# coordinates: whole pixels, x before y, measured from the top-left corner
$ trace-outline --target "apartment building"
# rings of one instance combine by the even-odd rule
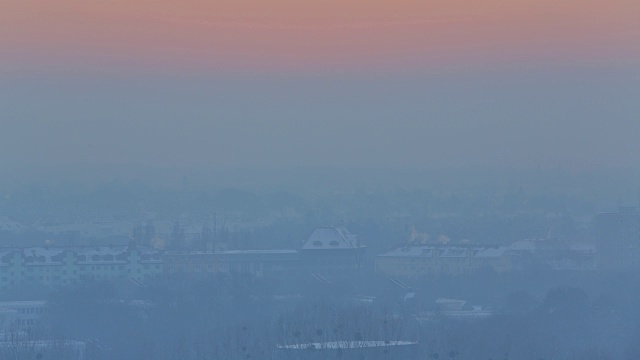
[[[168,277],[183,275],[196,276],[207,276],[212,275],[221,276],[247,276],[259,278],[282,275],[290,273],[299,267],[299,253],[295,250],[283,249],[285,250],[234,250],[214,252],[192,251],[182,251],[166,252],[162,256],[164,267],[164,275]]]
[[[390,276],[407,277],[421,276],[437,274],[458,275],[486,269],[490,269],[497,272],[511,271],[511,259],[506,247],[502,246],[489,247],[461,245],[410,245],[397,248],[389,252],[376,256],[376,272]]]
[[[131,279],[135,281],[142,281],[159,277],[162,272],[162,261],[159,252],[151,249],[131,246],[101,246],[97,247],[36,247],[0,249],[0,290],[18,286],[47,286],[51,287],[71,284],[86,280],[100,280]]]

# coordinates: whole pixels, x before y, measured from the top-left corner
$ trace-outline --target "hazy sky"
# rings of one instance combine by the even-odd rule
[[[74,0],[4,0],[0,6],[0,45],[6,61],[3,68],[13,70],[53,67],[98,66],[122,68],[134,67],[190,70],[194,72],[216,69],[225,70],[243,70],[335,68],[381,68],[401,69],[443,65],[450,62],[515,61],[537,62],[551,59],[570,61],[623,61],[639,55],[640,5],[636,0],[489,0],[482,1],[420,0],[379,1],[363,0],[328,0],[322,1],[260,0],[108,0],[96,1]]]
[[[581,1],[522,0],[458,1],[325,1],[319,2],[269,1],[153,1],[5,0],[0,5],[0,157],[2,163],[60,164],[82,162],[209,166],[291,165],[394,167],[463,166],[637,166],[640,156],[640,14],[640,2],[635,0]]]

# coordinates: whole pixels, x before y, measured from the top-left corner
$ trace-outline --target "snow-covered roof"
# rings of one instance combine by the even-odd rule
[[[42,247],[10,248],[0,250],[0,263],[9,264],[11,254],[18,253],[23,256],[25,265],[31,266],[42,265],[58,265],[62,264],[67,253],[72,253],[75,261],[80,264],[117,264],[126,263],[129,259],[128,253],[131,249],[126,246],[100,246],[96,247]],[[160,262],[160,256],[158,252],[154,250],[139,247],[135,250],[140,254],[141,262]]]
[[[458,246],[454,245],[450,246],[432,245],[414,245],[410,246],[405,246],[396,248],[386,253],[377,255],[381,257],[432,257],[436,255],[439,257],[460,257],[460,258],[469,256],[475,258],[498,258],[503,256],[507,250],[507,247],[501,246],[490,247],[476,246]]]
[[[42,307],[47,305],[47,301],[45,300],[31,300],[27,301],[8,301],[0,302],[0,306],[1,308],[10,309],[16,309],[28,307]]]
[[[409,292],[404,295],[403,300],[406,301],[413,299],[415,299],[416,295],[416,293],[414,292]]]
[[[536,246],[535,241],[531,240],[521,240],[513,243],[509,246],[509,250],[511,251],[526,252],[532,252],[536,250]]]
[[[442,257],[466,257],[468,249],[464,248],[456,247],[447,247],[445,248],[439,249],[440,251],[439,256]]]
[[[371,340],[366,341],[340,341],[320,342],[285,345],[278,345],[278,348],[283,349],[299,350],[314,349],[328,349],[332,350],[343,349],[351,349],[372,348],[376,347],[399,346],[417,345],[417,342],[409,341],[393,341]]]
[[[401,257],[433,257],[433,252],[435,248],[431,246],[405,246],[403,247],[399,247],[392,250],[384,254],[378,256]]]
[[[502,246],[498,247],[489,247],[477,250],[477,251],[474,255],[474,257],[479,258],[499,258],[503,256],[507,250],[509,248]]]
[[[62,259],[60,255],[64,252],[59,248],[52,248],[32,247],[30,248],[26,248],[22,251],[25,257],[25,263],[34,264],[57,263],[61,263]]]
[[[445,310],[453,311],[457,311],[462,310],[465,305],[468,304],[466,300],[457,299],[445,298],[438,298],[435,302],[439,307]]]
[[[17,344],[20,348],[29,349],[53,348],[54,347],[58,348],[62,347],[70,349],[85,349],[86,343],[82,341],[72,340],[18,340],[18,342],[12,341],[0,341],[0,349],[15,349]]]
[[[232,255],[289,255],[293,254],[294,255],[298,253],[298,251],[293,249],[267,249],[263,250],[229,250],[212,252],[210,251],[168,251],[163,254],[171,256],[174,255],[197,256],[209,256]]]
[[[78,257],[78,262],[81,264],[96,264],[105,262],[114,263],[126,263],[126,258],[127,246],[115,246],[113,247],[98,247],[82,248],[77,251]]]
[[[279,249],[281,250],[275,249],[277,250],[230,250],[219,252],[217,253],[233,255],[234,254],[293,254],[297,253],[297,250],[285,249]]]
[[[589,254],[597,251],[595,243],[584,243],[578,242],[566,243],[540,239],[527,239],[514,242],[509,246],[508,250],[515,253],[523,253],[548,252],[568,252]]]
[[[315,229],[308,239],[303,244],[302,249],[308,250],[333,249],[353,249],[362,247],[357,240],[357,236],[352,234],[344,227],[321,227]]]
[[[460,299],[444,298],[440,298],[436,299],[435,303],[441,305],[441,304],[458,305],[463,306],[465,305],[467,301],[465,300]]]

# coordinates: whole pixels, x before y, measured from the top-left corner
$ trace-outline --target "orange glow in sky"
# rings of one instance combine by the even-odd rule
[[[329,0],[322,1],[258,0],[100,0],[4,0],[0,5],[0,69],[21,70],[36,68],[86,66],[149,67],[202,70],[361,68],[425,68],[450,63],[466,63],[500,61],[635,61],[640,59],[640,0],[437,0],[399,0],[395,1]]]

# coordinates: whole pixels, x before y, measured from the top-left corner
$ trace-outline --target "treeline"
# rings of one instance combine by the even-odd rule
[[[636,275],[606,274],[597,276],[568,273],[554,273],[554,278],[529,274],[531,283],[488,274],[480,278],[456,277],[423,282],[414,289],[417,303],[406,301],[407,290],[396,288],[386,279],[349,279],[335,285],[322,285],[300,278],[279,282],[259,281],[246,278],[224,279],[178,279],[134,290],[105,283],[89,283],[56,291],[49,299],[50,309],[40,334],[56,339],[82,340],[93,339],[101,344],[102,350],[89,352],[88,359],[287,359],[278,345],[321,343],[336,341],[410,341],[418,343],[413,359],[512,359],[632,359],[640,356],[636,340],[640,334],[640,309],[636,306],[640,299],[640,286],[634,280]],[[494,312],[491,318],[472,320],[458,320],[438,315],[422,322],[415,316],[425,311],[439,311],[433,304],[437,297],[460,298]],[[289,358],[306,359],[303,352],[284,352]],[[372,294],[373,301],[362,301],[357,295]],[[391,347],[386,358],[394,358]]]

